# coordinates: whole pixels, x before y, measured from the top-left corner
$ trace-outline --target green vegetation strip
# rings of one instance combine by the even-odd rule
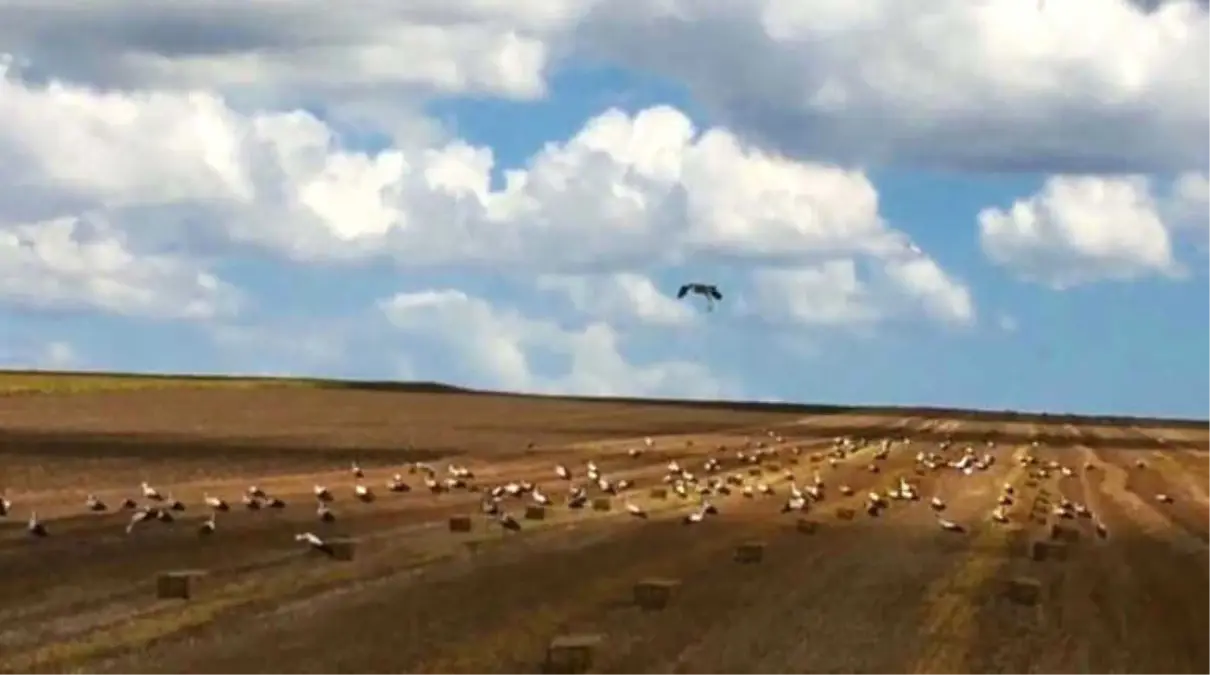
[[[56,394],[173,388],[248,389],[272,387],[317,388],[330,385],[322,380],[279,378],[234,377],[193,375],[152,375],[109,373],[20,371],[0,371],[0,395]]]

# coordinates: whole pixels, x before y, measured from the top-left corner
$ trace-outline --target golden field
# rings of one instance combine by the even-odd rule
[[[571,399],[466,392],[438,387],[256,379],[145,377],[99,374],[0,373],[0,417],[0,492],[13,506],[0,521],[0,672],[539,672],[552,639],[566,635],[599,635],[588,669],[599,672],[1204,672],[1209,668],[1208,432],[1204,422],[1047,418],[935,411]],[[768,485],[773,495],[710,495],[719,512],[690,527],[681,522],[701,498],[657,497],[671,460],[704,478],[707,457],[749,486]],[[581,477],[591,459],[606,477],[631,481],[605,511],[569,509],[554,465],[563,464]],[[529,480],[553,498],[543,520],[524,520],[526,499],[503,499],[522,527],[509,533],[480,511],[480,500],[490,487]],[[116,506],[127,496],[142,503],[142,480],[185,504],[172,524],[147,522],[126,533],[131,513]],[[470,467],[480,491],[429,492],[415,462]],[[157,574],[190,568],[206,571],[190,600],[157,598]],[[633,602],[634,584],[655,577],[680,581],[665,609],[645,611]],[[996,460],[971,476],[947,466],[924,470],[915,457],[922,451],[955,462],[967,446]],[[893,501],[874,518],[863,509],[867,493],[893,488],[902,477],[916,487],[921,501]],[[811,482],[818,472],[828,495],[802,512],[780,513],[792,485]],[[355,544],[353,560],[334,560],[293,541],[301,531]],[[252,483],[286,502],[282,509],[245,510],[239,498]],[[231,502],[209,537],[198,536],[207,493]],[[318,521],[312,489],[318,483],[332,490],[334,523]],[[1006,481],[1017,488],[1004,524],[988,517]],[[1055,524],[1065,531],[1050,560],[1031,560],[1033,541],[1053,541]],[[840,434],[865,438],[833,466],[827,456]],[[1094,517],[1057,518],[1052,509],[1064,499],[1086,506]],[[965,527],[961,534],[940,529],[929,499],[944,498],[944,517]],[[760,562],[736,562],[736,548],[751,542],[764,546]],[[1035,586],[1036,602],[1013,601],[1012,584]],[[449,519],[464,514],[473,522],[470,532],[449,532]],[[412,491],[388,493],[386,482],[400,472]],[[756,464],[741,463],[736,452],[753,454],[758,442],[768,451]],[[31,538],[25,525],[33,511],[48,534]],[[353,498],[357,481],[377,493],[369,504]],[[84,509],[89,493],[110,505],[104,513]],[[898,440],[883,460],[874,456],[883,437]],[[1030,477],[1051,462],[1068,470]],[[628,514],[626,503],[644,508],[646,519]]]

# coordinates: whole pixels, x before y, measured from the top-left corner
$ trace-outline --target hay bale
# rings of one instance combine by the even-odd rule
[[[764,556],[765,544],[762,542],[745,542],[736,547],[734,558],[736,562],[743,563],[757,563],[762,561]]]
[[[856,513],[854,509],[846,507],[841,507],[836,510],[836,515],[838,519],[845,520],[851,520],[855,517]]]
[[[458,515],[449,517],[449,531],[454,532],[470,532],[472,529],[472,520],[470,516],[464,515]]]
[[[814,521],[804,518],[799,518],[796,523],[796,530],[801,533],[806,534],[814,534],[818,528],[818,524]]]
[[[666,607],[672,595],[680,585],[680,581],[672,579],[660,578],[651,578],[638,582],[634,587],[634,600],[636,605],[645,610],[659,610]]]
[[[1031,478],[1025,482],[1025,485],[1030,488],[1036,488],[1038,485],[1037,481]]]
[[[1009,555],[1018,556],[1027,555],[1030,542],[1030,535],[1023,526],[1015,523],[1007,526],[1006,549]]]
[[[1007,584],[1005,589],[1007,597],[1014,603],[1027,606],[1032,606],[1037,604],[1041,596],[1041,583],[1036,579],[1025,577],[1019,577],[1010,580]]]
[[[1050,535],[1052,540],[1074,543],[1079,540],[1079,530],[1071,527],[1068,527],[1058,523],[1052,523],[1050,530]]]
[[[799,464],[799,460],[795,457],[790,457],[785,460],[786,465],[791,466],[796,466]]]
[[[181,570],[160,573],[157,577],[157,597],[161,599],[190,599],[193,594],[197,581],[207,573],[202,570]]]
[[[598,634],[578,634],[557,637],[549,643],[543,670],[547,673],[564,673],[571,674],[586,673],[591,667],[595,651],[603,640],[603,636]]]
[[[355,558],[356,540],[349,538],[334,538],[326,542],[329,554],[332,559],[340,561],[351,561]]]
[[[1059,541],[1035,540],[1032,544],[1030,552],[1031,558],[1035,561],[1042,561],[1051,560],[1059,561],[1067,559],[1067,548],[1065,542]]]
[[[809,458],[809,462],[812,464],[816,464],[822,461],[822,457],[817,454],[812,454]]]
[[[662,487],[657,487],[651,489],[649,494],[651,498],[658,499],[667,499],[667,489]]]
[[[763,471],[761,467],[757,466],[749,467],[748,474],[751,476],[758,477],[763,475]]]
[[[607,497],[597,497],[592,502],[592,508],[596,511],[608,511],[612,510],[612,500]]]
[[[534,504],[526,506],[524,517],[528,520],[540,521],[545,520],[546,514],[546,510],[544,506]]]
[[[781,470],[781,465],[776,462],[770,462],[765,465],[766,470],[772,472],[776,472]]]

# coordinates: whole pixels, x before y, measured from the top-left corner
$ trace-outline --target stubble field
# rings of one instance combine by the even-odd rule
[[[1195,424],[1051,420],[990,420],[955,414],[851,410],[824,413],[778,408],[551,399],[464,393],[340,389],[269,383],[224,386],[52,384],[24,379],[26,394],[0,397],[0,494],[13,505],[0,522],[0,672],[538,672],[555,637],[599,635],[588,669],[595,672],[1206,672],[1210,669],[1207,428]],[[564,464],[581,484],[590,459],[608,480],[634,483],[609,499],[610,510],[570,509],[555,464]],[[553,500],[542,521],[522,518],[531,496],[500,500],[522,528],[508,532],[479,506],[492,487],[530,481]],[[126,532],[132,512],[118,508],[127,496],[143,504],[142,480],[185,505],[171,524],[147,521]],[[430,493],[415,462],[428,463],[443,480],[451,463],[471,469],[478,489]],[[192,568],[206,571],[188,600],[156,598],[157,574]],[[634,584],[653,577],[680,581],[663,610],[645,610],[634,604]],[[293,540],[303,531],[356,542],[353,560],[334,560]],[[756,494],[692,494],[710,479],[705,460],[719,459],[718,480],[734,474]],[[825,495],[802,512],[781,513],[792,487],[810,485],[818,473]],[[866,514],[868,492],[894,490],[902,478],[915,488],[919,501],[889,499],[877,516]],[[286,503],[282,509],[245,509],[240,497],[253,483]],[[199,536],[207,493],[231,502],[209,536]],[[673,460],[695,475],[682,499],[664,479]],[[312,487],[330,488],[335,522],[319,522]],[[991,466],[967,473],[953,467],[969,446]],[[1015,488],[1005,524],[990,518],[1006,482]],[[1087,507],[1090,517],[1061,518],[1053,511],[1064,500]],[[763,544],[761,561],[736,562],[736,548]],[[849,452],[834,452],[835,436],[864,438]],[[704,498],[719,512],[686,526]],[[471,532],[449,532],[450,517],[471,516]],[[48,536],[30,537],[25,525],[35,511]],[[412,490],[389,493],[385,484],[399,472]],[[107,512],[89,512],[83,504],[90,493],[107,503]],[[354,498],[358,481],[377,495],[369,504]],[[1032,560],[1035,541],[1046,541],[1049,560]],[[875,458],[883,438],[896,439],[884,460]],[[1039,594],[1032,603],[1010,595],[1031,587]],[[964,527],[954,533],[937,525],[939,516]],[[918,453],[937,453],[933,468],[917,460]],[[646,511],[645,519],[626,512],[628,502]],[[934,495],[946,503],[939,515],[929,505]]]

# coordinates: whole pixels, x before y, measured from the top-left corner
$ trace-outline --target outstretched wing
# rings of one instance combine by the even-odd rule
[[[708,291],[709,295],[715,300],[720,300],[724,297],[715,286],[709,286]]]
[[[679,299],[683,299],[690,289],[691,285],[690,284],[686,284],[681,286],[678,292],[677,297]]]

